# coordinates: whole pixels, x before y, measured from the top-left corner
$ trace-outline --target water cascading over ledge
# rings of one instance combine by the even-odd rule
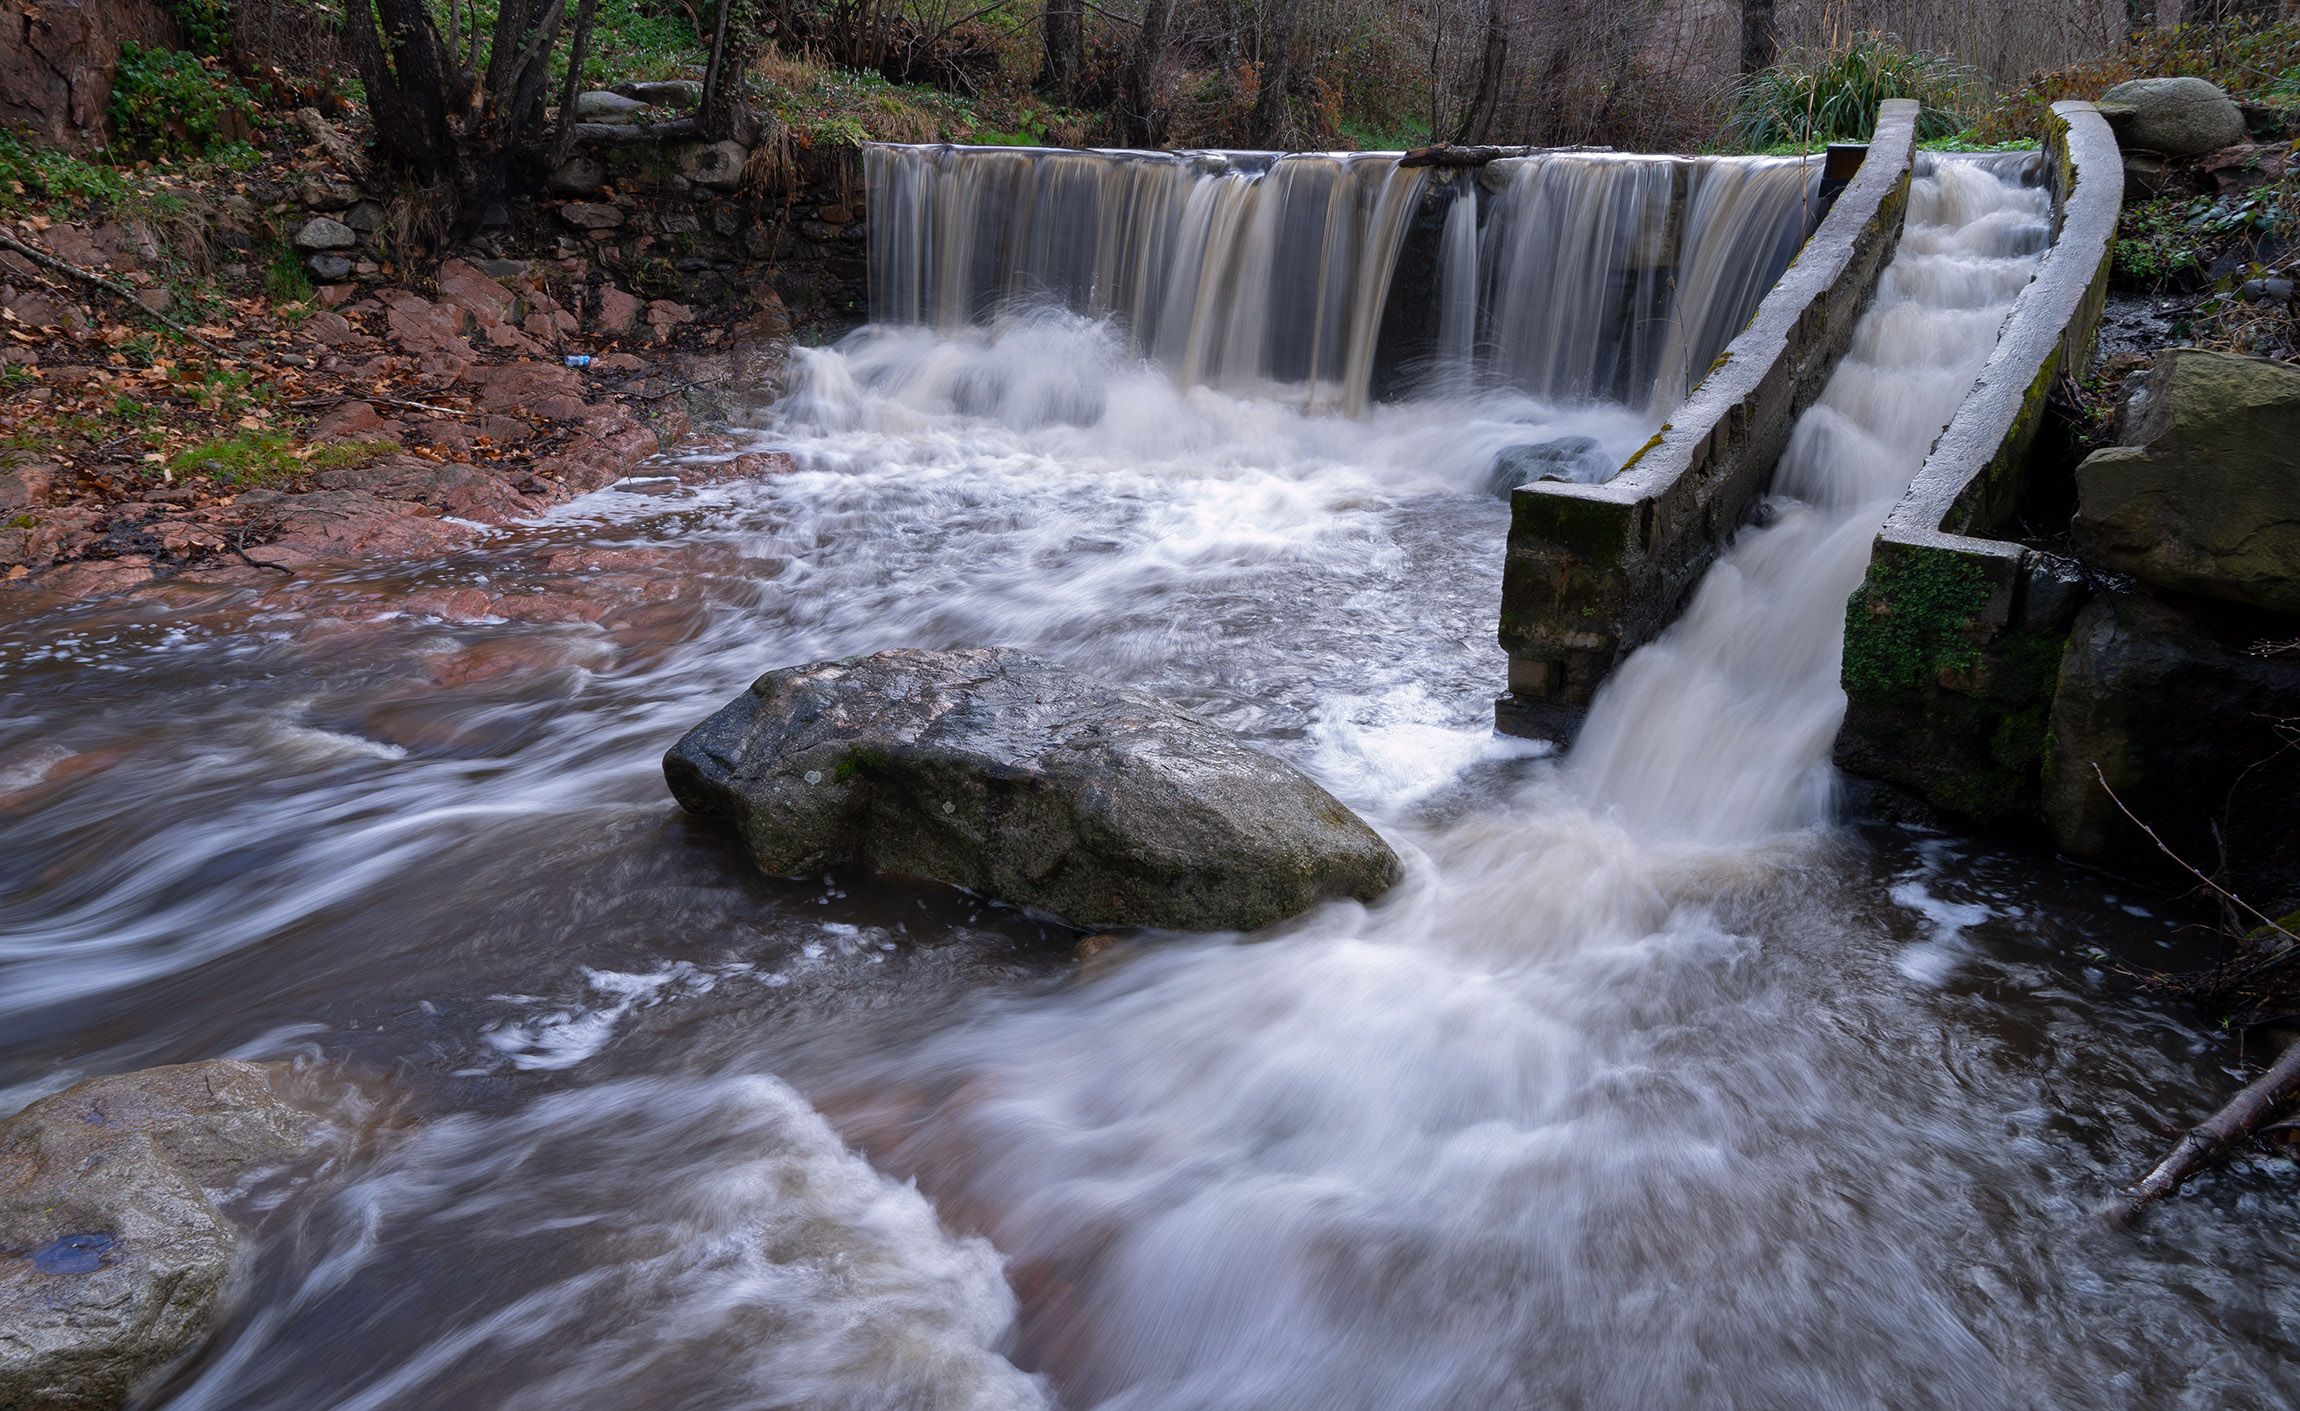
[[[1179,382],[1247,391],[1297,389],[1308,404],[1362,411],[1373,387],[1457,393],[1509,387],[1553,402],[1609,402],[1665,415],[1749,318],[1817,218],[1818,163],[1788,159],[1632,157],[1581,152],[1533,154],[1435,178],[1392,153],[1151,152],[881,145],[866,148],[873,322],[956,331],[1045,305],[1114,321],[1139,355],[1170,370]]]

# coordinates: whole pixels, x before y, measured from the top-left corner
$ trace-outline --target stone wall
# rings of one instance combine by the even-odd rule
[[[1556,733],[1578,716],[1617,661],[1666,627],[1762,494],[1798,415],[1820,394],[1900,237],[1912,160],[1917,104],[1895,100],[1883,105],[1873,140],[1859,170],[1745,329],[1651,441],[1607,483],[1536,482],[1513,491],[1499,639],[1509,654],[1509,692],[1496,703],[1499,728],[1519,733]]]

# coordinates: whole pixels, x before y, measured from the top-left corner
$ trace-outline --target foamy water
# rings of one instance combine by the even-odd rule
[[[1871,514],[2016,288],[2040,193],[1953,162],[1919,174],[1904,251],[1825,405],[1800,430],[1773,527],[1745,535],[1680,627],[1628,664],[1570,756],[1490,734],[1504,505],[1482,487],[1496,448],[1571,433],[1628,450],[1650,430],[1642,413],[1487,397],[1315,416],[1292,394],[1183,386],[1094,319],[1041,314],[947,337],[883,329],[809,356],[762,440],[796,456],[796,473],[707,489],[625,485],[453,561],[351,572],[297,607],[124,603],[1,626],[0,1088],[25,1096],[84,1073],[224,1053],[301,1053],[362,1071],[403,1096],[346,1182],[275,1212],[215,1343],[146,1402],[198,1408],[735,1407],[2269,1407],[2291,1403],[2300,1264],[2285,1175],[2239,1166],[2128,1235],[2105,1235],[2086,1212],[2224,1082],[2212,1038],[2130,999],[2112,967],[2163,956],[2175,928],[2049,862],[1942,835],[1829,826],[1826,748],[1841,601]],[[660,750],[763,668],[884,647],[1014,644],[1181,701],[1311,772],[1384,830],[1408,864],[1400,888],[1373,906],[1334,905],[1252,937],[1139,937],[1079,956],[1071,937],[979,899],[850,874],[772,882],[663,797]],[[542,588],[565,549],[652,553],[646,581],[595,622],[446,621],[388,607],[435,587]],[[440,668],[492,652],[523,666],[499,676]]]

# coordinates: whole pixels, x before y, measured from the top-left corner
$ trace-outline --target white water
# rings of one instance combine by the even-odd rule
[[[1063,995],[989,1004],[974,1022],[841,1075],[839,1090],[910,1092],[932,1075],[959,1092],[927,1115],[888,1109],[856,1125],[895,1134],[886,1158],[972,1212],[1016,1266],[1071,1290],[1025,1329],[1027,1348],[1080,1405],[1257,1408],[1887,1404],[1912,1384],[1928,1388],[1913,1404],[2012,1405],[2047,1393],[1991,1352],[1871,1194],[1924,1209],[1925,1162],[1870,1172],[1844,1145],[1854,1113],[1801,1023],[1794,979],[1759,963],[1759,940],[1734,919],[1753,895],[1786,916],[1824,838],[1784,832],[1825,820],[1827,749],[1838,710],[1835,634],[1870,538],[1977,370],[2032,263],[2045,197],[1970,163],[1927,164],[1913,186],[1909,231],[1848,363],[1800,427],[1779,484],[1780,519],[1729,554],[1683,625],[1637,658],[1600,702],[1564,779],[1536,783],[1503,810],[1405,830],[1413,877],[1375,909],[1332,908],[1256,944],[1160,948]]]
[[[1727,844],[1828,820],[1833,799],[1829,751],[1844,712],[1839,676],[1846,600],[1862,581],[1873,539],[1985,363],[2012,301],[2032,275],[2049,236],[2050,206],[2042,187],[2011,188],[1978,162],[1925,162],[1900,246],[1824,395],[1797,423],[1772,485],[1773,524],[1749,534],[1707,575],[1684,616],[1656,642],[1638,653],[1601,689],[1573,756],[1590,793],[1643,833]]]
[[[428,569],[373,569],[255,632],[164,607],[63,632],[0,626],[0,759],[39,759],[40,794],[0,815],[0,917],[6,1082],[291,1045],[392,1075],[419,1124],[268,1238],[214,1348],[151,1401],[237,1411],[568,1406],[1298,1408],[2242,1408],[2293,1405],[2300,1271],[2286,1193],[2239,1170],[2113,1241],[2086,1220],[2086,1203],[2156,1154],[2159,1128],[2219,1083],[2206,1042],[2102,982],[2087,947],[2159,934],[2027,859],[1983,865],[1956,839],[1853,838],[1797,807],[1687,828],[1762,748],[1806,798],[1826,743],[1776,741],[1764,714],[1705,714],[1684,805],[1595,768],[1594,744],[1563,764],[1489,734],[1503,505],[1475,488],[1492,441],[1536,428],[1636,436],[1642,413],[1486,398],[1374,408],[1359,422],[1171,379],[1107,321],[1045,313],[955,335],[884,329],[808,357],[777,429],[801,470],[692,492],[633,486],[567,508],[521,543]],[[1410,875],[1376,907],[1332,907],[1255,937],[1140,938],[1074,964],[1061,939],[975,900],[853,877],[770,884],[662,799],[660,748],[766,666],[887,647],[1011,643],[1176,698],[1314,773],[1397,842]],[[550,584],[536,560],[597,547],[658,555],[647,602],[590,625],[372,620],[410,587]],[[1947,169],[1920,177],[1907,261],[1933,251],[2001,292],[1984,240],[2018,246],[2038,197]],[[429,664],[477,648],[535,652],[558,668],[452,685]],[[1883,458],[1822,456],[1797,498],[1832,519],[1835,471],[1865,504]],[[1793,705],[1821,710],[1831,688],[1796,633],[1774,672]],[[1781,578],[1748,611],[1818,624]],[[1781,535],[1749,534],[1729,566],[1753,582]]]
[[[948,336],[1032,309],[1058,308],[1110,322],[1132,349],[1180,382],[1269,395],[1288,387],[1304,405],[1365,412],[1394,274],[1425,189],[1425,171],[1398,167],[1396,153],[1166,153],[878,146],[867,148],[873,318],[881,325],[927,325]],[[1451,180],[1430,274],[1439,296],[1427,380],[1437,390],[1506,389],[1555,403],[1631,403],[1656,423],[1747,321],[1816,218],[1814,164],[1791,159],[1634,157],[1572,153],[1505,159]]]

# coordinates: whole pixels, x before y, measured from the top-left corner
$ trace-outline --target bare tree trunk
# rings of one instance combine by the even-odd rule
[[[1776,21],[1776,0],[1741,0],[1741,38],[1740,71],[1743,75],[1752,74],[1771,66],[1777,56],[1779,36]]]
[[[1036,84],[1041,92],[1059,102],[1068,102],[1075,96],[1083,70],[1084,60],[1084,0],[1046,0],[1042,15],[1043,37],[1042,63]]]
[[[1504,0],[1488,0],[1484,37],[1477,87],[1453,139],[1457,144],[1480,144],[1486,141],[1499,98],[1508,49],[1507,17],[1504,11]]]
[[[1270,42],[1264,56],[1254,118],[1253,140],[1258,147],[1275,150],[1284,144],[1288,127],[1287,96],[1295,26],[1300,0],[1275,0]]]
[[[1153,147],[1157,139],[1156,88],[1157,74],[1165,55],[1173,12],[1173,0],[1145,0],[1138,39],[1124,75],[1121,118],[1126,142],[1137,147]]]
[[[574,118],[575,101],[582,88],[582,77],[598,0],[580,0],[577,17],[570,44],[570,51],[551,148],[551,164],[555,168],[566,161],[570,145],[570,133]]]
[[[702,132],[715,139],[724,139],[734,135],[742,102],[743,76],[749,66],[757,34],[749,13],[742,13],[743,0],[718,0],[697,118]]]

